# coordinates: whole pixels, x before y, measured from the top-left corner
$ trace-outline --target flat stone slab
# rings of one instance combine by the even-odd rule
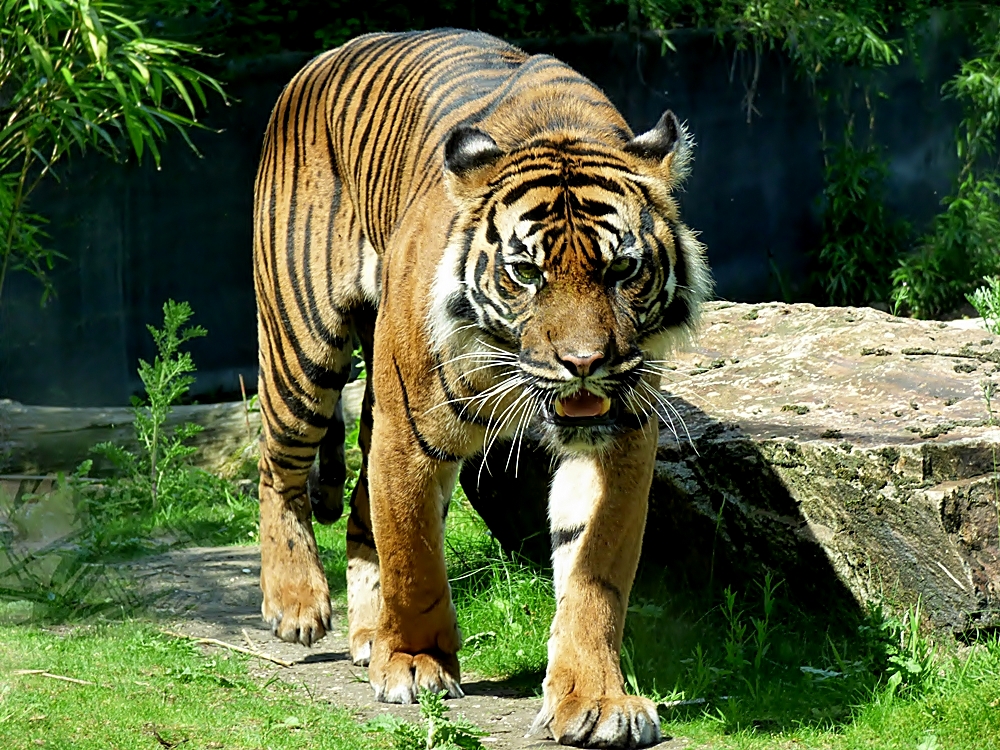
[[[926,442],[949,443],[967,438],[996,440],[997,431],[992,427],[982,385],[1000,371],[1000,339],[976,325],[979,321],[936,322],[899,318],[868,308],[826,308],[800,304],[741,305],[714,302],[706,307],[703,329],[695,347],[673,360],[674,373],[664,378],[663,389],[716,417],[738,423],[743,431],[758,441],[778,439],[848,441],[855,447],[920,445]]]

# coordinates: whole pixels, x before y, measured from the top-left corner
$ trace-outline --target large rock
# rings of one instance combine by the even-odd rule
[[[644,565],[661,565],[667,575],[700,581],[761,577],[766,569],[777,572],[792,588],[825,599],[850,594],[859,604],[876,600],[900,608],[920,600],[934,626],[955,631],[1000,625],[997,452],[1000,447],[1000,394],[991,406],[992,386],[1000,361],[1000,340],[973,322],[940,323],[897,318],[874,310],[777,304],[755,305],[715,303],[706,306],[703,330],[693,349],[673,359],[674,370],[663,382],[671,424],[662,428],[644,549]],[[498,449],[477,481],[479,461],[465,466],[462,485],[504,546],[543,560],[547,554],[544,497],[551,464],[532,444],[521,456],[519,478],[506,465],[507,449]]]

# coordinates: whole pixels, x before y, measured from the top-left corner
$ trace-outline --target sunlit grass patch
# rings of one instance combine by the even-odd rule
[[[382,737],[364,732],[345,710],[309,701],[280,680],[264,685],[247,674],[245,657],[224,652],[206,656],[193,643],[169,638],[142,624],[125,622],[98,626],[83,626],[57,633],[26,626],[0,628],[0,747],[10,750],[44,747],[80,750],[147,750],[167,743],[181,747],[238,749],[265,748],[353,749],[363,746],[374,749],[390,746]],[[36,671],[80,681],[70,682],[41,674]]]
[[[461,656],[464,668],[486,676],[506,678],[525,677],[535,686],[539,685],[546,662],[546,641],[555,606],[550,574],[503,552],[461,491],[457,488],[449,515],[446,549],[453,596],[465,642]]]

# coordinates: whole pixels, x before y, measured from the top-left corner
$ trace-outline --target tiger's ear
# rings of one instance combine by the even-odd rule
[[[491,136],[476,128],[462,125],[455,128],[449,134],[445,145],[444,156],[445,166],[453,192],[458,195],[474,191],[483,185],[491,172],[490,168],[504,155]]]
[[[673,187],[687,176],[690,158],[691,140],[687,131],[670,109],[663,113],[655,126],[650,130],[635,137],[626,144],[625,151],[662,170],[664,176]]]

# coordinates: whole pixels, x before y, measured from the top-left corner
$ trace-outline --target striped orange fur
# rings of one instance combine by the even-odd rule
[[[500,441],[510,441],[513,461],[525,430],[537,430],[560,463],[549,499],[557,609],[551,633],[544,705],[536,724],[561,742],[588,746],[640,747],[660,738],[655,706],[625,692],[618,663],[625,612],[640,549],[660,416],[668,417],[659,389],[660,359],[692,330],[711,285],[702,248],[680,219],[672,193],[688,171],[691,138],[669,111],[651,131],[635,136],[602,91],[554,57],[532,56],[481,32],[438,31],[365,35],[312,60],[283,90],[268,127],[255,189],[255,269],[260,347],[262,612],[280,638],[310,645],[331,628],[329,596],[310,521],[333,522],[343,512],[344,424],[337,406],[357,340],[363,347],[368,374],[359,438],[364,460],[347,521],[349,638],[352,659],[366,664],[378,700],[412,703],[421,687],[461,696],[458,634],[443,555],[444,520],[460,462]]]

